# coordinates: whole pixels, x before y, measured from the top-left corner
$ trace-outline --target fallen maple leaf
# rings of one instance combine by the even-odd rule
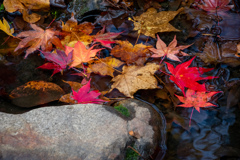
[[[88,74],[89,73],[93,72],[96,73],[101,73],[99,74],[106,76],[104,75],[108,75],[114,77],[113,73],[115,70],[113,69],[120,66],[125,63],[115,58],[109,57],[105,57],[107,58],[99,59],[99,60],[94,62],[94,64],[90,64],[87,69]]]
[[[230,2],[230,0],[203,0],[203,5],[198,4],[198,7],[206,11],[211,12],[221,12],[229,10],[235,6],[233,5],[228,5]]]
[[[170,80],[172,80],[181,90],[184,95],[185,95],[184,89],[186,87],[193,90],[197,91],[201,91],[205,92],[206,90],[205,84],[204,83],[202,84],[198,83],[197,81],[209,79],[218,78],[213,76],[201,77],[201,74],[212,70],[214,68],[207,69],[200,67],[189,67],[190,63],[191,64],[195,57],[192,58],[192,59],[176,66],[176,68],[171,64],[167,62],[165,62],[167,65],[168,70],[171,72]]]
[[[197,91],[197,92],[193,90],[189,89],[188,89],[186,93],[186,97],[184,97],[176,95],[181,102],[185,104],[181,104],[177,106],[182,107],[188,107],[186,108],[194,107],[199,113],[200,111],[200,107],[202,107],[217,106],[213,104],[208,102],[211,98],[214,95],[221,92],[217,91],[218,92],[208,92],[208,93]]]
[[[170,21],[180,12],[184,10],[185,9],[181,8],[176,11],[162,11],[158,13],[157,14],[157,10],[153,8],[149,8],[148,10],[139,16],[133,17],[134,26],[134,30],[138,30],[138,33],[141,34],[141,33],[147,36],[151,36],[151,37],[155,38],[155,33],[160,32],[165,32],[180,31],[172,26],[169,22]]]
[[[145,66],[124,66],[123,69],[122,74],[117,76],[112,79],[114,82],[112,86],[110,91],[116,88],[122,93],[128,97],[129,97],[133,98],[133,94],[138,90],[143,89],[151,89],[158,88],[156,79],[154,76],[155,71],[157,71],[158,70],[160,66],[156,64],[152,63],[149,63]]]
[[[109,45],[114,43],[116,42],[111,39],[113,39],[120,35],[122,32],[118,33],[111,32],[107,33],[103,33],[105,32],[105,25],[104,28],[97,33],[94,37],[95,37],[94,42],[99,42],[104,46],[108,48],[112,49],[111,45]]]
[[[73,96],[71,97],[74,99],[79,103],[83,104],[92,103],[98,104],[103,102],[107,102],[106,101],[101,99],[98,99],[96,98],[102,94],[97,91],[99,90],[96,90],[90,91],[90,81],[92,80],[89,80],[88,83],[79,89],[78,92],[76,92],[72,89]]]
[[[72,52],[71,52],[67,54],[64,51],[56,50],[57,53],[55,54],[56,53],[46,52],[42,52],[42,53],[47,60],[51,61],[51,63],[47,63],[43,65],[38,67],[38,68],[43,69],[54,69],[54,71],[52,75],[50,76],[52,76],[57,73],[60,72],[61,72],[65,69],[66,69],[68,65],[72,62]]]
[[[133,46],[130,42],[126,41],[116,41],[119,45],[116,46],[112,49],[111,54],[116,57],[121,58],[121,60],[125,61],[127,64],[131,64],[144,65],[144,64],[151,55],[151,52],[147,49],[150,47],[142,44],[138,44]]]
[[[176,105],[179,107],[184,107],[188,108],[193,107],[199,112],[200,112],[200,107],[202,107],[217,106],[213,104],[208,102],[211,98],[214,95],[221,92],[218,92],[220,91],[214,92],[205,93],[205,91],[203,92],[197,92],[193,90],[189,89],[188,89],[186,93],[186,96],[184,97],[176,95],[175,96],[184,104]],[[191,126],[191,120],[193,112],[193,109],[190,117],[189,126]]]
[[[177,47],[176,48],[177,44],[176,35],[175,35],[173,40],[168,46],[168,48],[166,45],[159,37],[157,34],[157,40],[158,38],[156,46],[157,49],[153,48],[149,48],[149,50],[155,53],[150,57],[152,57],[156,58],[165,56],[172,60],[176,61],[180,61],[176,55],[175,54],[179,53],[181,49],[182,50],[187,48],[192,45],[179,46]],[[180,52],[185,56],[188,56],[188,54],[184,52]]]
[[[72,14],[71,18],[64,24],[62,21],[62,30],[66,32],[69,32],[70,34],[64,37],[63,41],[62,39],[62,44],[65,45],[72,47],[75,45],[71,46],[74,42],[80,41],[86,45],[90,44],[92,42],[93,38],[88,34],[91,34],[94,28],[93,24],[89,22],[85,22],[78,25],[78,23],[76,19],[74,18],[74,14]]]
[[[44,51],[48,51],[52,50],[52,44],[53,44],[61,48],[61,49],[65,49],[64,48],[61,43],[57,36],[60,32],[49,29],[44,30],[36,25],[34,24],[30,24],[30,26],[35,30],[33,31],[28,31],[22,32],[15,37],[23,37],[25,38],[21,40],[19,44],[14,51],[16,51],[21,48],[30,46],[26,51],[25,59],[30,53],[31,53],[40,48]]]
[[[3,16],[3,21],[0,20],[0,30],[4,31],[4,32],[10,36],[15,37],[12,35],[14,32],[14,28],[11,28],[10,30],[10,25],[8,23]]]
[[[73,61],[71,65],[71,67],[74,67],[82,63],[87,62],[91,60],[93,60],[93,58],[97,53],[98,52],[104,48],[97,49],[93,49],[94,45],[91,48],[87,49],[86,48],[84,44],[80,41],[79,41],[75,44],[74,48],[66,46],[66,52],[67,54],[71,52],[72,50],[73,52]]]

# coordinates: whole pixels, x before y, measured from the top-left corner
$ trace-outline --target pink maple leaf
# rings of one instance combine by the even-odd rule
[[[229,10],[235,6],[233,5],[228,5],[230,2],[230,0],[204,0],[203,3],[203,5],[198,4],[198,7],[206,11],[211,12],[221,12]]]
[[[90,103],[99,104],[103,102],[108,102],[106,101],[101,99],[97,99],[98,96],[102,94],[97,91],[99,90],[96,90],[90,91],[90,81],[92,80],[89,80],[88,83],[79,89],[78,92],[75,92],[72,88],[72,94],[73,94],[72,98],[76,100],[78,103],[85,104]]]

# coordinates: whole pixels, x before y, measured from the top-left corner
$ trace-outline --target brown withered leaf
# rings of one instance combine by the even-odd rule
[[[81,41],[82,42],[86,45],[90,44],[91,43],[93,39],[89,34],[91,34],[94,28],[93,24],[89,22],[85,22],[78,25],[76,18],[75,20],[73,13],[72,16],[65,24],[62,21],[62,30],[66,32],[69,32],[70,34],[66,36],[65,37],[62,41],[62,44],[65,45],[72,47],[74,46],[74,45],[77,41]],[[71,42],[75,42],[75,43],[71,43]]]
[[[147,36],[151,36],[151,37],[155,38],[155,34],[158,32],[165,32],[180,31],[172,26],[169,22],[170,21],[180,12],[184,10],[185,9],[181,8],[176,11],[165,11],[157,12],[157,10],[153,8],[149,8],[148,10],[139,16],[133,17],[134,26],[134,30],[138,30],[138,33],[141,34],[141,33]]]
[[[158,70],[160,66],[156,64],[152,63],[149,63],[145,66],[124,66],[123,69],[122,74],[117,76],[112,79],[113,82],[114,80],[113,86],[112,84],[110,92],[111,91],[115,88],[116,88],[122,93],[128,97],[129,97],[133,98],[133,94],[137,91],[141,89],[151,89],[158,88],[156,78],[154,77],[154,73]]]
[[[56,35],[60,34],[59,33],[58,31],[53,31],[52,29],[48,29],[44,30],[36,25],[34,24],[30,24],[30,25],[34,30],[22,32],[15,37],[23,37],[19,44],[14,51],[16,51],[24,47],[29,47],[26,51],[25,59],[30,53],[31,53],[40,48],[44,51],[51,51],[52,49],[52,44],[53,44],[59,47],[64,50],[64,48],[61,43],[59,39]]]
[[[197,53],[196,55],[200,57],[205,63],[217,64],[218,63],[225,63],[233,67],[239,66],[240,64],[240,58],[236,56],[237,48],[237,42],[231,41],[229,41],[220,45],[220,44],[215,43],[211,38],[205,45],[205,47],[203,53]]]
[[[77,102],[71,97],[72,95],[72,93],[70,93],[63,95],[59,100],[59,101],[72,104],[77,104]],[[62,81],[70,85],[71,87],[74,91],[78,91],[82,86],[82,84],[78,82],[70,81],[64,81],[64,80]]]
[[[21,107],[31,107],[47,103],[53,101],[57,100],[64,94],[64,90],[63,92],[62,88],[55,84],[50,82],[38,81],[30,81],[16,88],[11,92],[9,96],[11,99],[13,104],[14,104]]]
[[[151,46],[147,46],[142,44],[138,44],[134,46],[131,43],[127,41],[116,41],[119,45],[116,46],[112,49],[111,54],[116,57],[120,58],[128,64],[144,65],[144,64],[149,57],[151,57],[152,53],[149,50],[150,47],[151,49]]]
[[[7,11],[11,13],[16,11],[20,11],[23,15],[23,18],[26,22],[33,23],[37,22],[41,17],[41,16],[35,13],[33,13],[29,14],[28,10],[40,11],[45,11],[49,10],[50,6],[50,0],[4,0],[4,2],[3,3],[6,10]]]
[[[108,75],[114,77],[113,72],[115,71],[114,68],[116,68],[122,65],[123,64],[125,63],[115,58],[109,57],[105,57],[107,58],[100,59],[96,61],[92,64],[91,63],[87,69],[88,74],[89,73],[93,72],[96,73],[100,73],[100,74],[105,76]]]

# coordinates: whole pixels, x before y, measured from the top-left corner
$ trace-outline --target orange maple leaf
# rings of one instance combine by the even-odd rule
[[[31,53],[40,48],[44,51],[51,51],[52,49],[52,44],[53,44],[62,49],[64,49],[59,39],[56,35],[57,35],[61,32],[55,31],[51,30],[53,29],[48,29],[44,30],[36,25],[34,24],[30,24],[30,26],[35,30],[33,31],[28,31],[22,32],[15,37],[23,37],[25,38],[21,40],[19,44],[14,51],[16,51],[21,48],[31,46],[26,50],[26,54],[24,58],[25,58]]]
[[[127,64],[131,64],[144,65],[144,64],[151,55],[151,52],[147,49],[150,47],[142,44],[137,44],[133,46],[129,41],[116,41],[119,45],[116,46],[112,49],[111,54],[116,57],[121,58],[121,60],[125,61]]]
[[[71,67],[74,67],[82,63],[87,62],[93,59],[93,58],[96,54],[99,51],[103,49],[103,48],[98,49],[94,49],[92,48],[96,45],[93,45],[91,48],[87,49],[86,49],[85,45],[80,41],[78,41],[74,46],[74,48],[67,46],[66,47],[66,54],[70,53],[73,49],[73,61],[71,65]]]
[[[161,57],[165,57],[165,56],[172,60],[176,61],[180,61],[176,55],[177,54],[182,50],[187,48],[192,45],[179,46],[177,47],[176,48],[177,44],[176,35],[175,35],[173,40],[168,46],[160,39],[158,35],[157,34],[157,39],[158,39],[156,44],[156,48],[150,48],[148,49],[154,53],[156,53],[151,56],[152,57],[156,58]],[[188,56],[188,54],[184,52],[180,52],[185,56]]]

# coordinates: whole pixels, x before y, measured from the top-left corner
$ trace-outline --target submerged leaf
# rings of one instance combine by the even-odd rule
[[[149,8],[148,10],[139,16],[133,17],[134,26],[134,30],[138,30],[138,33],[141,34],[141,33],[147,36],[151,36],[151,37],[155,38],[155,33],[160,32],[165,32],[180,31],[172,26],[169,22],[169,21],[173,20],[176,15],[185,9],[181,8],[176,11],[162,11],[158,13],[157,14],[157,10],[153,8]]]

